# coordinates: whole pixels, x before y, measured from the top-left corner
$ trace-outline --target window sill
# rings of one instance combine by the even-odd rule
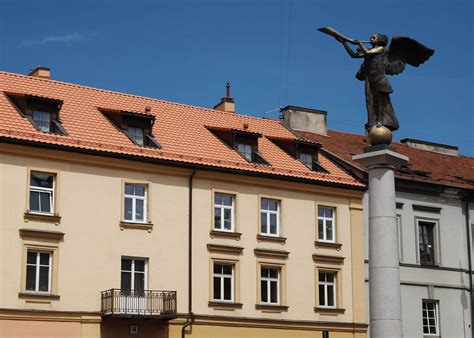
[[[343,314],[345,313],[345,309],[341,308],[320,307],[319,307],[314,307],[314,311],[315,313],[328,314]]]
[[[60,223],[61,217],[59,214],[51,214],[33,213],[27,210],[24,214],[24,218],[25,222],[31,221],[35,221],[53,223],[57,225]]]
[[[149,232],[151,232],[153,228],[153,224],[151,223],[142,223],[134,222],[120,221],[119,226],[120,224],[120,230],[129,229],[133,229],[146,230]]]
[[[256,304],[255,307],[258,310],[262,310],[268,312],[284,312],[288,311],[289,306],[284,305],[280,305],[274,304],[276,305],[268,304]]]
[[[242,234],[238,232],[231,232],[215,230],[211,230],[210,233],[210,237],[213,238],[227,238],[231,239],[240,240]]]
[[[61,296],[48,293],[44,293],[23,292],[19,292],[18,295],[19,298],[24,299],[36,299],[55,300],[59,300]]]
[[[208,306],[213,308],[234,309],[241,309],[243,305],[242,303],[233,302],[215,301],[209,301],[208,304]]]
[[[340,252],[342,245],[343,244],[339,243],[325,242],[320,241],[316,241],[314,242],[315,248],[331,249],[335,249]]]
[[[258,242],[271,242],[278,243],[282,244],[282,245],[286,243],[287,238],[283,237],[275,236],[271,236],[267,235],[257,234],[257,238],[256,236]]]

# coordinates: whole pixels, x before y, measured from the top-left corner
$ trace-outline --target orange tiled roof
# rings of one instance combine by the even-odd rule
[[[267,137],[279,137],[296,139],[295,135],[284,127],[279,121],[252,117],[159,100],[45,79],[4,72],[0,72],[0,138],[13,139],[65,147],[71,150],[80,149],[119,155],[131,155],[140,158],[150,158],[179,163],[265,174],[274,176],[310,180],[324,184],[334,184],[350,187],[363,188],[364,184],[345,172],[325,156],[320,156],[320,163],[329,173],[311,171],[272,142]],[[45,97],[64,101],[59,116],[68,135],[59,135],[37,131],[28,120],[21,116],[7,96],[7,92]],[[146,114],[152,114],[156,120],[153,126],[153,134],[163,148],[157,149],[140,147],[131,142],[127,136],[113,126],[99,109],[107,109],[113,111],[145,112],[145,107],[151,108]],[[264,135],[259,140],[259,151],[270,165],[262,165],[247,162],[244,158],[221,142],[206,126],[243,130]]]
[[[396,177],[401,179],[449,186],[466,189],[474,189],[474,158],[462,156],[452,156],[419,149],[411,148],[404,143],[394,142],[390,145],[398,152],[409,157],[408,172],[396,172]],[[322,143],[325,149],[341,158],[360,170],[366,170],[351,159],[353,155],[362,153],[367,144],[363,135],[347,133],[329,130],[327,136],[315,134],[307,132],[299,132],[305,137],[313,141]]]

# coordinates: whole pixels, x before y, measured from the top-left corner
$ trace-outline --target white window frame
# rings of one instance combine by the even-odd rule
[[[54,203],[55,197],[54,199],[54,194],[56,182],[56,176],[54,173],[32,170],[30,172],[29,183],[28,210],[29,213],[37,214],[52,215],[54,214],[55,207]],[[50,206],[50,211],[48,212],[43,211],[31,210],[31,191],[37,192],[41,194],[41,193],[45,193],[49,194]],[[47,175],[52,177],[52,188],[48,188],[33,186],[32,183],[31,177],[34,173],[38,173]],[[41,210],[41,197],[39,203]]]
[[[252,162],[253,158],[253,152],[252,145],[250,144],[240,142],[236,142],[236,147],[237,151],[249,161]]]
[[[28,260],[26,260],[25,283],[25,292],[30,293],[47,294],[51,294],[51,283],[52,261],[52,252],[37,250],[27,249],[27,257],[29,252],[36,253],[36,261],[34,265],[28,263]],[[47,268],[48,266],[48,291],[39,291],[39,283],[40,267],[46,266],[40,264],[40,254],[48,254],[49,258]],[[26,268],[29,266],[35,266],[35,290],[30,290],[26,289],[27,274],[28,269]]]
[[[335,207],[318,205],[317,216],[317,231],[318,241],[332,243],[336,243],[336,209]],[[332,209],[333,211],[333,217],[331,218],[323,216],[319,216],[319,209],[321,208],[328,209]],[[333,221],[332,222],[332,239],[330,240],[327,239],[327,232],[326,230],[327,226],[326,222],[329,220]],[[322,220],[323,222],[323,238],[319,238],[319,221]]]
[[[234,195],[227,193],[218,192],[214,192],[213,201],[214,208],[213,209],[214,214],[213,223],[213,230],[219,231],[230,232],[234,232],[235,230],[235,217],[234,213],[235,201],[235,195]],[[231,197],[231,206],[229,206],[221,204],[217,204],[216,201],[216,195],[220,194],[219,195],[227,196]],[[224,210],[231,210],[231,229],[225,229],[224,224]],[[221,221],[220,223],[221,227],[219,229],[216,225],[215,218],[215,212],[216,207],[220,209],[220,213],[219,211]]]
[[[261,199],[260,197],[260,220],[261,220],[263,214],[265,214],[267,225],[267,232],[263,232],[262,230],[262,226],[261,221],[260,222],[260,234],[267,236],[279,237],[280,235],[280,200],[269,198],[262,197]],[[273,201],[277,202],[277,209],[276,211],[270,210],[266,210],[262,209],[262,201],[264,200]],[[276,232],[275,234],[271,233],[270,220],[272,214],[277,216],[276,217]]]
[[[148,219],[148,184],[142,183],[125,182],[124,184],[123,211],[123,215],[124,221],[134,223],[147,223]],[[143,186],[144,188],[144,196],[132,195],[126,194],[126,185]],[[136,220],[136,200],[143,200],[143,220]],[[128,198],[132,200],[132,219],[127,219],[125,209],[125,200]]]
[[[33,110],[32,114],[32,118],[35,123],[35,124],[41,131],[46,132],[51,132],[51,128],[52,116],[51,112],[47,111],[35,110]],[[48,120],[43,120],[43,116],[46,114],[50,115]],[[39,120],[35,119],[35,113],[39,114],[40,118]],[[45,123],[48,123],[48,125],[47,129],[43,128],[43,124]]]
[[[134,277],[135,273],[143,273],[144,275],[144,290],[148,290],[148,259],[144,258],[136,258],[132,257],[122,256],[121,258],[121,262],[122,264],[122,260],[131,260],[131,270],[126,270],[120,269],[120,272],[129,272],[131,277],[131,284],[130,282],[131,287],[130,291],[135,291],[135,279]],[[139,271],[135,271],[135,262],[137,261],[143,261],[144,263],[144,270],[143,272]]]
[[[430,299],[423,299],[422,302],[422,323],[423,335],[426,336],[440,336],[439,325],[439,301]],[[425,325],[423,325],[423,320],[426,319],[428,324],[428,329],[430,332],[431,325],[429,325],[429,321],[430,317],[429,316],[425,317],[425,315],[428,315],[429,310],[425,309],[424,307],[425,303],[430,303],[434,305],[434,315],[435,325],[434,327],[436,331],[435,333],[425,333],[424,331]]]
[[[261,304],[274,305],[279,305],[281,296],[280,294],[281,290],[281,281],[280,283],[281,275],[281,268],[271,266],[267,266],[263,265],[260,268],[260,284],[264,281],[267,285],[267,302],[263,301],[263,291],[260,285],[260,300]],[[271,287],[272,283],[270,282],[275,282],[276,280],[277,294],[277,302],[271,302]],[[270,277],[266,276],[262,277],[262,271],[263,269],[274,270],[278,271],[277,272],[277,277]]]
[[[213,299],[214,301],[223,302],[234,302],[235,297],[234,294],[235,286],[234,288],[235,276],[235,264],[225,263],[223,262],[215,261],[212,266],[213,270],[213,288],[212,293]],[[224,280],[230,278],[231,282],[231,298],[229,301],[228,299],[224,299],[225,292],[224,291]],[[214,269],[216,265],[226,266],[230,266],[231,268],[231,274],[220,273],[216,273],[215,274]],[[220,298],[214,298],[214,293],[215,283],[214,278],[217,278],[215,277],[219,278],[220,288]]]
[[[322,300],[320,298],[319,301],[319,305],[320,307],[329,308],[336,308],[337,306],[337,274],[336,272],[326,271],[318,271],[318,296],[319,294],[319,288],[322,286],[324,290],[324,304],[322,304]],[[319,274],[332,275],[333,277],[333,282],[323,281],[319,279]],[[328,290],[329,286],[333,288],[333,304],[335,305],[329,305],[328,298]]]

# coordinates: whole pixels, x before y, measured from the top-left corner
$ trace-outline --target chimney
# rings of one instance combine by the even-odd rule
[[[39,66],[32,70],[31,70],[28,76],[36,77],[40,78],[49,79],[51,78],[51,73],[50,68],[46,67]]]
[[[221,102],[216,105],[215,105],[213,109],[221,111],[231,112],[235,113],[235,105],[234,98],[230,96],[230,86],[229,82],[227,82],[226,87],[226,96],[221,99]]]
[[[421,140],[406,138],[399,141],[411,148],[423,150],[443,154],[453,156],[459,156],[459,147],[449,145],[436,143]]]
[[[327,112],[319,110],[301,107],[293,106],[285,106],[281,111],[283,116],[283,120],[284,124],[292,129],[299,131],[304,131],[318,134],[327,135]]]

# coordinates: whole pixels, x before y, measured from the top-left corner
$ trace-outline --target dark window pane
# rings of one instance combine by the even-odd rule
[[[268,302],[268,295],[267,282],[265,281],[261,281],[261,301],[264,302]]]
[[[144,201],[142,200],[137,199],[136,201],[136,205],[135,218],[137,221],[144,221]]]
[[[263,233],[267,233],[267,214],[265,213],[261,213],[261,232]]]
[[[224,278],[224,299],[227,300],[231,300],[231,282],[232,282],[231,278]]]
[[[326,281],[326,273],[320,272],[319,271],[318,276],[319,281]]]
[[[40,267],[39,280],[39,291],[43,291],[45,292],[49,291],[49,267],[42,267],[44,266]]]
[[[268,210],[268,200],[266,199],[261,199],[261,209],[264,210]]]
[[[222,198],[222,204],[226,206],[232,206],[232,196],[228,195],[223,195]]]
[[[269,275],[269,269],[265,268],[262,268],[261,271],[261,277],[268,277]]]
[[[30,208],[28,208],[32,211],[40,211],[39,202],[39,192],[34,191],[30,191]]]
[[[214,227],[218,229],[220,229],[222,228],[221,221],[221,209],[219,208],[214,208]]]
[[[232,273],[232,266],[230,265],[222,265],[223,273],[229,275],[233,274]]]
[[[221,299],[221,289],[220,278],[218,277],[214,277],[214,290],[213,295],[214,293],[214,299]]]
[[[328,306],[334,306],[334,287],[330,286],[327,286],[327,292],[328,302]]]
[[[134,290],[137,291],[143,291],[145,288],[144,281],[145,283],[145,274],[143,273],[135,273],[134,276]]]
[[[273,303],[278,303],[278,286],[276,281],[272,281],[270,287],[271,285],[271,290],[270,298],[271,296],[270,302]]]
[[[318,217],[324,217],[324,208],[320,207],[318,209]]]
[[[318,220],[318,238],[320,239],[324,239],[324,225],[323,220]]]
[[[36,252],[30,252],[30,250],[27,254],[27,264],[36,264],[37,254]]]
[[[133,260],[127,259],[122,259],[121,262],[121,268],[122,270],[131,271],[132,261]]]
[[[228,230],[231,230],[231,210],[229,209],[224,209],[224,228]]]
[[[270,214],[270,224],[271,226],[275,226],[276,228],[277,220],[277,215],[275,214]]]
[[[269,209],[269,210],[273,211],[277,211],[278,207],[278,202],[274,200],[269,200],[269,205],[268,203]]]
[[[269,276],[272,278],[277,278],[278,276],[278,270],[276,269],[269,269]]]
[[[222,265],[220,264],[214,264],[214,270],[213,268],[214,273],[222,273]]]
[[[124,212],[124,216],[125,220],[131,220],[133,219],[132,208],[132,199],[130,198],[125,198]]]
[[[26,280],[26,290],[33,291],[35,291],[36,275],[36,266],[27,265]]]
[[[121,289],[124,290],[131,290],[131,273],[129,272],[123,272],[122,270],[121,275]]]
[[[270,229],[270,233],[274,235],[276,235],[278,231],[277,232],[277,227],[276,222],[275,224],[271,224]]]
[[[49,267],[49,262],[50,254],[48,253],[40,253],[40,264],[43,265],[48,265]]]
[[[325,276],[326,274],[326,281],[329,282],[333,283],[334,281],[334,274],[330,273],[326,273]]]
[[[328,220],[326,222],[326,240],[333,240],[333,232],[332,221]]]
[[[50,196],[52,196],[48,193],[42,192],[40,194],[40,211],[45,212],[51,212]]]
[[[53,182],[54,176],[50,174],[37,172],[33,172],[31,173],[30,182],[31,186],[33,186],[45,188],[53,188]]]
[[[215,196],[215,204],[220,205],[222,205],[222,194],[216,193]]]
[[[145,186],[143,185],[135,185],[135,195],[140,196],[145,196]]]
[[[331,208],[325,208],[325,216],[328,218],[333,218],[333,211],[335,211]]]
[[[125,184],[125,194],[129,195],[133,195],[134,193],[134,185],[130,184]]]
[[[326,301],[324,291],[324,287],[323,285],[319,285],[319,304],[324,306],[325,304],[326,306]]]
[[[144,272],[145,270],[145,261],[141,260],[135,260],[135,271],[137,271]]]

